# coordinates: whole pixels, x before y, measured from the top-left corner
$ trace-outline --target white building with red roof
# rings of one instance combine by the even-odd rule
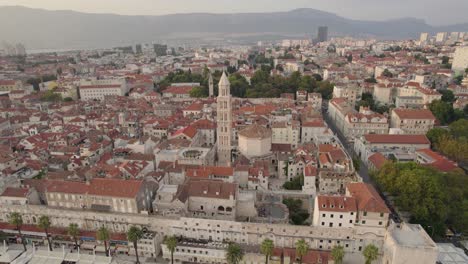
[[[414,160],[416,150],[430,148],[430,140],[424,135],[389,134],[388,135],[366,134],[356,139],[354,143],[354,149],[364,163],[367,164],[370,156],[375,153],[380,152],[386,156],[393,155],[399,160],[397,156],[400,154],[404,157],[405,161],[410,161]]]
[[[84,80],[80,82],[79,89],[80,99],[86,101],[92,100],[96,100],[103,101],[105,96],[124,96],[128,92],[128,88],[125,79],[106,79],[102,80]]]

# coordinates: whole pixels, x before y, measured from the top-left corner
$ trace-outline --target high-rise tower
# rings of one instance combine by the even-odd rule
[[[218,165],[223,166],[229,166],[231,162],[231,152],[232,148],[231,144],[232,136],[232,107],[230,89],[230,83],[225,73],[223,71],[219,84],[219,90],[217,100],[217,147]]]

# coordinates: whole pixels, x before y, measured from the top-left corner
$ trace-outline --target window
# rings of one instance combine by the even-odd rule
[[[363,219],[362,224],[366,224],[366,221],[364,220]]]
[[[326,225],[324,224],[326,223],[322,222],[322,226]]]
[[[322,217],[326,217],[326,214],[322,214]]]
[[[380,217],[383,217],[384,215],[384,213],[380,213]]]
[[[344,218],[343,217],[343,215],[340,215],[340,219]]]
[[[353,223],[353,220],[349,220],[349,223]]]
[[[367,212],[365,211],[363,214],[363,216],[367,216]]]
[[[379,221],[379,225],[382,225],[382,221]]]
[[[332,214],[329,216],[332,218],[335,216]]]

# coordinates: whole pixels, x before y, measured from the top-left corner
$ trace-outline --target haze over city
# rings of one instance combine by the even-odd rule
[[[468,17],[466,13],[468,9],[468,1],[464,0],[356,0],[290,0],[286,1],[266,0],[239,0],[235,1],[229,0],[199,0],[195,1],[179,0],[168,1],[164,0],[103,0],[99,1],[89,0],[69,0],[65,1],[59,0],[0,0],[0,5],[16,5],[53,10],[70,10],[93,13],[111,13],[129,15],[154,15],[201,12],[220,13],[259,12],[287,11],[298,8],[312,8],[337,14],[348,18],[366,20],[383,20],[410,17],[423,19],[432,25],[444,25],[468,22]]]

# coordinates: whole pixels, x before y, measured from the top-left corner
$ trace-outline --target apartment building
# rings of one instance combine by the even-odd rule
[[[82,209],[86,209],[109,212],[130,213],[139,213],[152,210],[151,202],[157,189],[157,184],[151,181],[141,180],[102,179],[101,179],[96,178],[86,182],[78,182],[54,180],[44,180],[45,190],[45,195],[48,206],[55,207]]]
[[[361,95],[361,91],[359,87],[355,85],[338,84],[334,86],[333,93],[333,98],[346,98],[347,101],[353,106],[355,105],[357,100]]]
[[[361,107],[359,112],[355,112],[349,113],[345,115],[343,131],[342,131],[345,136],[351,140],[356,137],[361,136],[365,134],[387,134],[389,126],[387,118],[383,115],[372,111],[366,107]]]
[[[351,228],[355,225],[357,210],[357,205],[356,201],[353,197],[339,196],[335,196],[317,195],[314,201],[314,212],[312,225],[314,226],[331,227],[329,228],[336,227]]]
[[[84,80],[80,81],[79,88],[80,99],[85,101],[94,100],[103,101],[105,96],[124,96],[128,91],[127,83],[125,79],[108,79],[100,80],[94,79],[96,80]]]
[[[426,109],[407,109],[397,108],[392,110],[391,115],[391,121],[390,123],[392,128],[397,128],[402,130],[406,134],[426,134],[429,130],[433,128],[435,123],[436,119],[430,110]]]
[[[23,89],[23,85],[21,81],[17,80],[0,80],[0,91],[5,92],[5,91],[8,92],[16,90],[21,90]]]
[[[271,123],[272,139],[272,144],[286,144],[291,145],[291,148],[297,148],[300,140],[300,122],[296,120],[289,121],[279,121]]]
[[[394,134],[388,135],[366,134],[356,139],[354,143],[354,149],[364,163],[367,164],[369,157],[373,154],[379,152],[386,156],[393,155],[398,161],[400,153],[405,160],[401,161],[413,161],[415,157],[414,152],[419,149],[425,149],[430,148],[430,140],[424,135],[414,135]]]

